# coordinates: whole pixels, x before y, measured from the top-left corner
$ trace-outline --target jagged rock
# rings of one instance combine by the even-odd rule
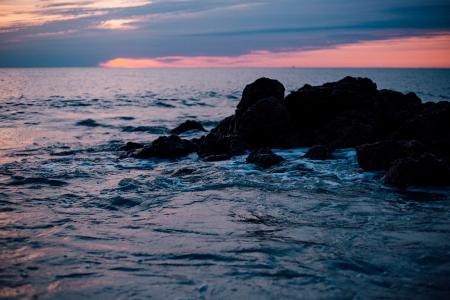
[[[272,152],[272,150],[268,148],[261,148],[256,150],[255,150],[250,153],[246,160],[247,163],[251,163],[256,165],[262,168],[267,168],[280,163],[285,160],[280,156]]]
[[[173,134],[178,134],[176,135],[183,133],[187,131],[194,130],[202,131],[206,132],[206,131],[200,122],[193,120],[187,120],[175,128],[171,130],[172,135]]]
[[[397,160],[385,175],[384,180],[385,184],[402,187],[409,186],[450,186],[450,169],[447,162],[430,153],[426,153],[418,158],[412,158],[410,157]]]
[[[147,145],[135,155],[138,158],[175,158],[185,156],[195,151],[195,147],[192,142],[182,139],[175,135],[169,136],[162,136],[154,141],[149,145]]]
[[[313,160],[324,160],[333,159],[334,157],[332,154],[332,150],[328,147],[324,145],[316,145],[312,147],[311,147],[304,156],[306,158]]]
[[[367,171],[388,170],[396,160],[407,157],[412,158],[420,157],[425,152],[429,151],[429,149],[421,143],[414,140],[410,141],[398,140],[387,140],[369,144],[365,144],[357,147],[357,159],[361,168]]]

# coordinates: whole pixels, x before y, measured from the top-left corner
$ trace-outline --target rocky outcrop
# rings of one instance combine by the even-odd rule
[[[200,122],[193,120],[187,120],[175,128],[171,130],[171,133],[176,135],[181,134],[188,131],[194,130],[206,132],[205,128],[204,128]]]
[[[267,168],[280,163],[285,160],[280,156],[272,152],[273,151],[269,148],[261,148],[251,152],[247,158],[246,161],[248,163],[254,164],[262,168]]]
[[[135,157],[144,159],[151,158],[175,158],[185,156],[195,151],[195,147],[193,143],[187,140],[182,139],[175,135],[169,136],[162,136],[155,140],[151,144],[147,145],[135,154]]]
[[[450,158],[450,102],[428,103],[422,104],[420,99],[413,93],[405,94],[390,90],[379,90],[374,82],[366,78],[345,77],[341,80],[317,86],[306,85],[284,97],[285,89],[281,83],[273,79],[261,78],[245,87],[242,97],[233,115],[222,120],[211,132],[199,139],[190,141],[182,140],[175,136],[160,138],[138,152],[137,157],[161,157],[168,158],[182,156],[196,150],[199,157],[207,161],[224,160],[236,155],[243,155],[245,151],[259,149],[250,156],[248,161],[256,161],[257,156],[269,160],[274,157],[265,147],[273,148],[312,147],[305,157],[311,159],[328,159],[333,158],[329,149],[357,147],[358,161],[362,169],[369,171],[387,171],[386,182],[390,184],[403,184],[399,178],[405,177],[404,184],[430,184],[437,178],[430,176],[430,181],[408,179],[404,170],[410,168],[423,168],[427,171],[438,170],[436,161],[447,165]],[[201,129],[199,124],[187,122],[174,129],[173,133],[180,133],[190,129]],[[425,163],[430,163],[430,170],[425,167]],[[410,174],[419,173],[421,169],[417,169]]]

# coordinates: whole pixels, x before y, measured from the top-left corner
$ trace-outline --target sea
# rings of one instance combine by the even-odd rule
[[[142,69],[63,68],[0,69],[0,299],[344,299],[448,299],[450,292],[450,190],[417,188],[398,189],[382,185],[382,174],[363,172],[358,166],[354,149],[339,149],[335,160],[313,161],[302,158],[307,148],[273,150],[287,161],[266,171],[245,163],[246,155],[219,162],[203,162],[195,153],[176,160],[124,158],[119,149],[126,142],[150,142],[186,120],[198,120],[210,131],[223,118],[233,113],[245,86],[260,77],[276,78],[286,86],[286,94],[307,84],[317,85],[340,79],[347,75],[371,78],[381,88],[416,93],[424,102],[450,101],[450,70],[428,69]],[[181,136],[188,139],[201,136],[202,132],[187,132]],[[178,172],[182,168],[189,168],[191,172]]]

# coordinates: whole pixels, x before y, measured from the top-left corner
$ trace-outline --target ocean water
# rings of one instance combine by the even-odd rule
[[[234,111],[245,85],[262,76],[279,79],[289,92],[307,83],[320,84],[349,75],[371,77],[380,87],[415,92],[425,101],[450,100],[450,70],[340,69],[283,69],[109,70],[96,69],[0,69],[0,298],[65,299],[287,299],[447,298],[450,292],[450,190],[422,189],[401,190],[383,186],[378,173],[364,173],[358,168],[354,149],[344,149],[337,152],[338,160],[314,162],[301,158],[308,149],[274,150],[287,161],[265,172],[245,163],[245,155],[221,162],[203,162],[194,154],[175,160],[151,160],[121,159],[118,148],[127,141],[149,142],[187,119],[197,119],[209,129]],[[192,173],[183,175],[175,172],[186,167]],[[183,138],[199,137],[199,133],[186,133]]]

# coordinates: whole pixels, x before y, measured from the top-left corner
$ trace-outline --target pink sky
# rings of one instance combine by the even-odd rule
[[[238,56],[176,56],[145,58],[117,58],[101,63],[100,67],[113,68],[165,68],[212,67],[377,67],[400,68],[450,68],[450,33],[443,33],[437,35],[391,39],[387,40],[367,41],[351,44],[345,44],[333,48],[314,50],[288,50],[279,52],[257,51]]]

